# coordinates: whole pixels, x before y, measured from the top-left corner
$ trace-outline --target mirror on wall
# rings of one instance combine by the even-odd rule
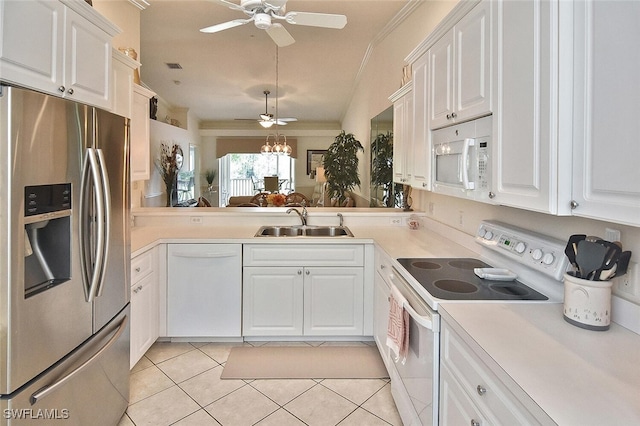
[[[370,174],[371,178],[370,187],[370,207],[402,208],[402,185],[393,182],[393,106],[391,106],[371,119],[371,141]]]

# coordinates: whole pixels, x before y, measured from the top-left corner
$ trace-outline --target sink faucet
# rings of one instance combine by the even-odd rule
[[[337,215],[339,218],[339,224],[341,228],[343,225],[343,217],[342,213],[337,213]]]
[[[308,214],[306,210],[306,206],[303,206],[303,212],[301,213],[298,209],[294,208],[289,208],[286,212],[288,215],[292,212],[294,212],[299,216],[301,220],[302,226],[306,226],[307,224],[307,220]]]

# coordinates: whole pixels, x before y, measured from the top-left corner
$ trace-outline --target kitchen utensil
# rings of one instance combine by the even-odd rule
[[[564,278],[564,319],[568,322],[578,327],[590,330],[602,331],[608,330],[610,325],[611,301],[611,293],[612,281],[594,281],[582,279],[576,277],[570,273],[565,273]]]
[[[616,244],[603,240],[599,240],[596,244],[600,244],[607,248],[607,252],[605,256],[604,260],[602,264],[592,275],[591,279],[595,280],[599,280],[603,270],[610,270],[617,262],[619,256],[622,251],[620,247]]]
[[[605,260],[605,257],[608,251],[607,247],[599,243],[583,240],[578,242],[578,251],[576,255],[576,260],[580,273],[580,278],[588,279],[589,275],[598,269],[602,265]]]
[[[574,271],[578,271],[578,266],[576,262],[577,248],[577,243],[580,241],[585,240],[586,236],[585,234],[575,234],[570,236],[565,249],[565,253],[569,261],[573,267]]]
[[[617,269],[617,264],[615,264],[609,269],[603,270],[596,273],[597,274],[597,278],[596,279],[600,281],[605,281],[610,279],[614,277]]]
[[[628,266],[632,252],[630,251],[623,251],[618,258],[616,271],[615,276],[620,276],[624,275],[627,271]]]

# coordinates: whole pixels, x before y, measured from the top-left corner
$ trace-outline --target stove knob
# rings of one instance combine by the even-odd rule
[[[482,228],[479,229],[478,234],[479,237],[482,238],[484,237],[486,233],[486,229],[482,227]]]
[[[551,253],[545,253],[542,259],[542,263],[546,265],[550,265],[554,262],[555,258],[553,254]]]
[[[493,236],[493,232],[489,230],[487,230],[483,238],[486,240],[492,240]]]
[[[518,242],[515,246],[515,251],[519,254],[521,254],[525,252],[526,247],[525,243],[521,242]]]
[[[543,258],[543,253],[541,249],[536,249],[532,251],[531,255],[533,259],[537,261]]]

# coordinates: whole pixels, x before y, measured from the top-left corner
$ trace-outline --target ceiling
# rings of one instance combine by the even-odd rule
[[[225,121],[239,119],[258,119],[258,115],[265,112],[264,90],[271,90],[267,109],[275,116],[276,70],[276,45],[267,34],[250,23],[242,26],[211,34],[199,33],[200,28],[235,19],[244,19],[245,15],[213,1],[165,0],[149,0],[150,6],[141,12],[141,51],[140,56],[142,81],[173,107],[187,108],[201,121]],[[278,49],[278,117],[296,117],[301,122],[341,122],[348,105],[362,65],[366,60],[369,50],[399,19],[416,0],[288,0],[287,11],[298,11],[343,14],[347,16],[348,24],[341,30],[283,24],[296,41],[293,45]],[[166,63],[179,63],[183,69],[169,69]],[[246,121],[248,125],[260,128],[259,124]]]

